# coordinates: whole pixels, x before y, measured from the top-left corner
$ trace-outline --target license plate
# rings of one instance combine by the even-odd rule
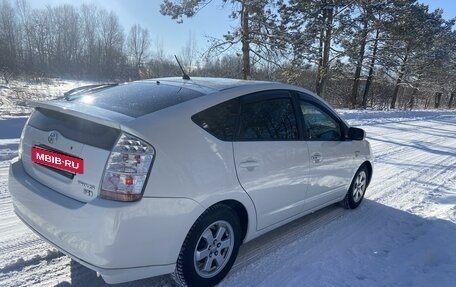
[[[32,147],[32,151],[31,156],[33,162],[65,171],[72,173],[79,174],[83,174],[84,168],[83,163],[83,159],[67,155],[57,152],[48,150],[38,147]]]

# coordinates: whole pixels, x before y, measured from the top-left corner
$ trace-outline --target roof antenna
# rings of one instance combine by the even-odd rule
[[[182,79],[186,80],[190,80],[190,77],[189,76],[185,71],[178,59],[176,55],[174,55],[175,58],[183,74],[182,77]]]

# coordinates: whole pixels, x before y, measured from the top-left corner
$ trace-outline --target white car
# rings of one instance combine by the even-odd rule
[[[233,265],[241,244],[304,215],[340,201],[345,208],[356,208],[362,200],[373,172],[371,147],[364,137],[364,131],[350,126],[325,102],[305,89],[280,83],[209,78],[164,78],[113,85],[90,86],[70,91],[61,99],[38,103],[22,132],[18,158],[10,165],[9,188],[17,216],[37,234],[79,263],[99,273],[107,283],[117,283],[171,273],[179,284],[191,286],[212,286],[221,281]]]

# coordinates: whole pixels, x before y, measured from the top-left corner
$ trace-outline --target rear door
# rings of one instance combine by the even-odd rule
[[[352,142],[345,139],[345,127],[336,114],[322,104],[311,97],[304,94],[299,94],[299,103],[303,121],[303,128],[308,146],[310,158],[309,183],[308,192],[308,208],[313,208],[321,206],[329,202],[344,196],[348,189],[353,172],[353,161],[355,155]]]
[[[290,92],[283,90],[277,90],[258,93],[241,97],[240,120],[237,139],[233,144],[235,161],[239,182],[252,199],[255,205],[257,216],[258,229],[262,229],[300,213],[304,210],[308,180],[309,158],[307,142],[300,140],[297,110]]]

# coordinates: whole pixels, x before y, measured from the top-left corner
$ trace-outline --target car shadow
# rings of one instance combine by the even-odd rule
[[[156,277],[133,281],[125,283],[117,284],[108,284],[103,280],[101,276],[97,276],[96,272],[84,266],[73,260],[71,260],[70,265],[71,278],[71,282],[62,282],[54,286],[63,287],[73,286],[90,287],[106,286],[119,287],[134,287],[149,286],[172,287],[177,287],[176,283],[173,280],[170,275],[165,275]]]
[[[366,199],[357,210],[346,210],[335,204],[291,222],[260,237],[242,246],[237,259],[231,271],[219,286],[276,286],[277,282],[273,284],[265,283],[268,278],[281,278],[282,282],[281,286],[296,286],[295,277],[304,276],[302,280],[309,280],[311,286],[316,286],[310,282],[317,284],[325,272],[333,274],[335,283],[339,279],[347,286],[389,286],[400,283],[410,286],[431,284],[434,277],[439,275],[439,268],[446,269],[450,266],[456,266],[456,258],[450,254],[456,254],[456,226],[453,222],[431,218],[425,218]],[[62,282],[56,286],[108,286],[95,272],[73,261],[71,261],[71,282]],[[176,286],[169,275],[109,286]],[[281,270],[291,261],[286,255],[291,247],[294,251],[295,266],[288,271]],[[395,271],[391,275],[373,270],[383,270],[390,264]],[[308,263],[317,261],[326,269],[314,270],[315,265]],[[444,284],[454,279],[450,275],[439,279]],[[356,250],[352,243],[354,237],[362,250]],[[411,272],[410,265],[417,271],[405,277],[401,277]],[[388,281],[380,280],[387,275]],[[331,273],[331,268],[336,269]]]
[[[397,111],[390,111],[385,113],[384,111],[379,111],[361,114],[357,113],[345,113],[341,110],[342,117],[349,122],[355,122],[360,123],[355,125],[379,126],[383,126],[392,123],[401,123],[399,124],[411,123],[421,121],[438,121],[452,123],[452,119],[454,116],[454,111],[407,111],[399,110]]]
[[[435,144],[431,144],[427,145],[426,143],[416,140],[411,141],[411,143],[398,142],[398,141],[382,139],[378,137],[372,137],[372,136],[368,139],[381,142],[389,144],[421,150],[425,152],[434,154],[438,155],[451,156],[456,156],[456,153],[453,151],[446,151],[441,149],[447,148],[449,148],[444,146],[435,148]],[[430,146],[432,145],[433,147]]]
[[[254,258],[235,267],[219,286],[257,286],[413,286],[454,286],[455,277],[452,271],[456,265],[456,224],[451,221],[434,218],[425,218],[367,199],[357,210],[344,210],[335,206],[328,207],[315,214],[309,215],[249,243],[243,246],[260,253]],[[275,244],[269,244],[272,239]]]

